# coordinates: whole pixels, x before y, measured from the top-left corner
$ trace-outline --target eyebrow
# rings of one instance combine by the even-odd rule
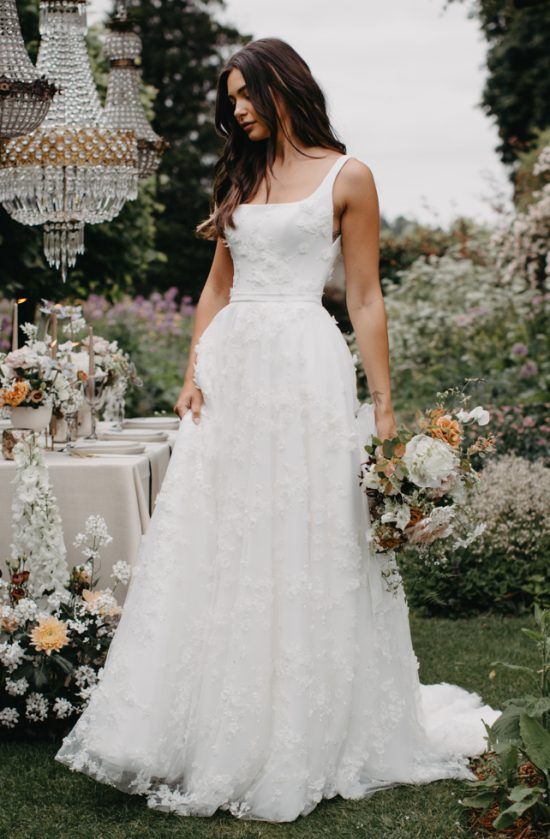
[[[247,86],[246,82],[245,84],[240,87],[236,92],[239,93],[243,91]],[[231,95],[233,94],[228,93],[228,98],[235,98]]]

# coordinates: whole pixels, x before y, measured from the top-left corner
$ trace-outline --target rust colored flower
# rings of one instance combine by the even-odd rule
[[[11,577],[11,581],[14,586],[20,586],[27,582],[30,572],[26,570],[22,571],[13,573]]]
[[[15,617],[11,616],[11,617],[5,616],[7,617],[3,617],[0,623],[0,627],[6,632],[11,633],[15,631],[18,627],[18,623]]]
[[[415,525],[423,518],[423,511],[418,507],[410,507],[410,518],[405,528],[406,529]]]

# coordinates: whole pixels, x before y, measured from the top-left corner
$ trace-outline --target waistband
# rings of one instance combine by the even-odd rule
[[[313,292],[309,293],[305,292],[301,293],[296,293],[252,291],[242,291],[237,290],[230,292],[229,302],[280,302],[284,303],[303,302],[311,302],[322,306],[321,296],[317,293]]]

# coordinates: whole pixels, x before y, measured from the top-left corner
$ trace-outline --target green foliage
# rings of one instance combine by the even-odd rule
[[[129,3],[131,17],[137,22],[143,39],[143,77],[159,91],[155,106],[154,129],[169,141],[157,182],[157,197],[164,210],[155,214],[156,230],[155,248],[166,255],[166,263],[150,265],[147,285],[136,283],[137,290],[144,293],[153,287],[162,290],[174,285],[197,300],[206,279],[213,255],[214,244],[198,238],[194,233],[195,225],[209,214],[213,164],[221,152],[222,144],[215,131],[213,120],[213,93],[226,56],[250,36],[241,36],[236,29],[220,24],[214,17],[215,11],[225,5],[221,0],[178,0],[160,3],[155,0]]]
[[[83,312],[87,322],[94,326],[94,333],[111,340],[117,340],[120,347],[128,352],[143,383],[143,387],[131,390],[126,396],[126,411],[128,416],[142,416],[164,411],[171,414],[181,388],[188,358],[193,326],[194,308],[187,297],[176,303],[177,290],[174,286],[162,295],[157,291],[147,298],[138,297],[134,298],[124,297],[112,306],[105,297],[93,295],[83,302]]]
[[[507,0],[473,0],[473,9],[480,22],[482,30],[488,42],[487,63],[488,76],[480,103],[484,111],[497,121],[500,143],[497,149],[504,163],[513,164],[520,153],[529,149],[536,139],[537,129],[544,130],[550,126],[550,54],[548,47],[550,36],[550,4],[544,0],[531,0],[527,2],[511,2]],[[447,0],[454,3],[462,0]]]
[[[509,669],[528,673],[538,690],[538,696],[528,695],[507,701],[501,715],[487,731],[488,753],[481,759],[479,769],[480,780],[467,783],[474,793],[463,800],[463,806],[485,810],[497,803],[500,812],[492,824],[498,830],[510,828],[521,817],[527,814],[533,827],[542,829],[550,827],[550,612],[535,607],[536,630],[524,628],[523,632],[536,646],[540,660],[536,667],[495,662],[495,666],[501,665]]]

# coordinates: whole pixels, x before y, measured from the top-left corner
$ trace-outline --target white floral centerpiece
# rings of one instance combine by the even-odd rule
[[[376,553],[387,559],[383,573],[388,579],[388,590],[397,590],[401,581],[395,558],[405,546],[412,546],[421,552],[430,546],[430,555],[434,557],[434,546],[440,547],[440,555],[444,557],[445,541],[452,537],[453,545],[465,547],[481,534],[479,527],[471,526],[468,502],[471,491],[477,487],[480,478],[471,461],[474,455],[482,456],[494,449],[494,436],[479,437],[466,447],[464,443],[464,426],[468,424],[487,425],[491,416],[481,405],[469,411],[464,407],[470,397],[462,395],[462,406],[447,410],[442,401],[426,412],[417,412],[416,421],[417,429],[400,429],[395,437],[382,441],[372,429],[372,407],[367,403],[360,408],[358,423],[371,422],[371,430],[363,447],[369,457],[361,464],[360,485],[368,497],[371,527],[368,537]],[[459,392],[457,387],[438,395],[444,399]]]

